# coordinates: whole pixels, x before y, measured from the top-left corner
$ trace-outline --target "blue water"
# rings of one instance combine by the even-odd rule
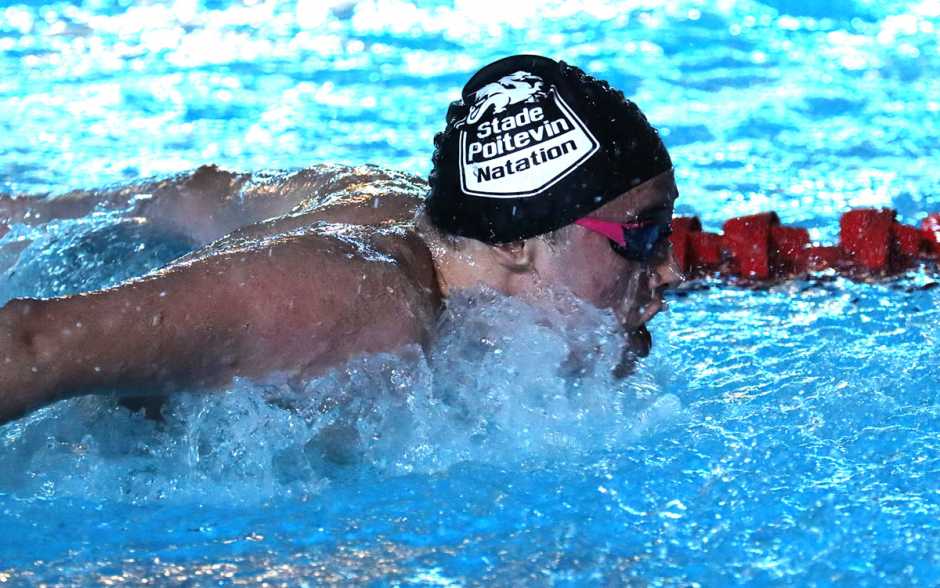
[[[75,585],[107,582],[431,585],[940,585],[940,290],[935,267],[893,282],[861,285],[840,279],[793,282],[758,292],[719,284],[672,296],[670,310],[652,321],[655,350],[628,382],[613,380],[604,368],[617,354],[612,317],[562,298],[548,314],[482,292],[453,304],[441,327],[445,337],[431,357],[366,357],[306,385],[300,396],[275,381],[240,381],[216,395],[183,390],[166,408],[163,425],[144,419],[99,396],[62,402],[0,429],[0,581]],[[696,213],[712,231],[730,216],[772,209],[825,242],[836,238],[839,214],[851,206],[892,206],[907,223],[939,209],[940,11],[936,2],[801,1],[554,3],[260,2],[180,1],[170,5],[117,2],[4,4],[0,10],[0,192],[52,194],[182,171],[210,161],[235,170],[295,168],[316,162],[377,163],[425,175],[446,107],[475,68],[504,55],[528,50],[568,60],[624,89],[661,129],[677,167],[681,213]],[[99,211],[80,219],[14,227],[0,241],[0,298],[64,294],[104,286],[147,271],[189,250],[186,243],[148,231],[116,211]],[[562,378],[556,368],[573,349],[585,357],[586,373]],[[336,408],[323,414],[314,407],[337,398]]]

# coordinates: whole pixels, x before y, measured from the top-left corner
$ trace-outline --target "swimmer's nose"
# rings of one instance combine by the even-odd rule
[[[665,256],[654,268],[652,289],[661,291],[675,287],[684,281],[685,277],[674,255],[671,247],[669,247]]]

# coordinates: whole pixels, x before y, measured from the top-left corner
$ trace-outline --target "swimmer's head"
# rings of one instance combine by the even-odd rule
[[[426,212],[433,225],[443,233],[493,244],[509,243],[549,233],[574,222],[630,190],[671,169],[671,158],[658,134],[635,104],[619,91],[566,63],[532,55],[518,55],[493,62],[476,73],[463,88],[462,98],[449,106],[445,130],[435,137],[435,147]]]

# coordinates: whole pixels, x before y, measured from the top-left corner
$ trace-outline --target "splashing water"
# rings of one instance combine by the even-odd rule
[[[68,400],[0,429],[0,582],[78,585],[125,582],[435,585],[776,585],[933,586],[940,575],[940,436],[940,295],[935,268],[899,282],[863,285],[836,279],[751,291],[714,284],[672,297],[671,310],[651,322],[656,347],[630,380],[614,380],[607,369],[618,357],[619,341],[607,314],[560,300],[557,310],[535,309],[482,292],[449,306],[431,355],[368,356],[299,386],[277,380],[239,381],[214,395],[194,390],[172,397],[156,423],[98,396]],[[477,66],[523,50],[565,59],[623,89],[659,128],[677,165],[680,214],[699,214],[706,223],[772,208],[822,241],[834,242],[838,215],[850,206],[892,206],[906,223],[940,207],[940,174],[936,159],[940,14],[934,1],[702,1],[451,3],[359,2],[22,3],[0,7],[0,192],[58,193],[216,163],[233,169],[296,168],[323,161],[381,164],[424,174],[449,101]],[[0,299],[84,291],[144,273],[188,251],[192,245],[136,224],[120,212],[97,212],[80,219],[14,227],[0,239]]]
[[[23,497],[86,496],[142,504],[158,500],[252,502],[291,495],[314,496],[329,479],[353,469],[387,477],[413,473],[434,474],[466,461],[524,467],[630,445],[646,430],[679,412],[679,400],[664,391],[652,368],[629,380],[617,380],[611,375],[622,345],[613,316],[566,297],[566,312],[541,310],[491,292],[475,292],[451,300],[439,326],[438,341],[429,357],[416,347],[399,354],[366,355],[324,376],[296,385],[274,376],[263,382],[238,380],[221,392],[178,394],[163,408],[164,422],[152,422],[106,398],[88,397],[64,401],[7,427],[0,463],[0,488]],[[572,356],[582,367],[572,371]]]

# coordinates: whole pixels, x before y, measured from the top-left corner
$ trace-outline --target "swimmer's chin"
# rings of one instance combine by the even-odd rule
[[[653,342],[652,337],[645,324],[632,331],[627,333],[627,347],[637,356],[643,358],[647,357],[651,350]]]

